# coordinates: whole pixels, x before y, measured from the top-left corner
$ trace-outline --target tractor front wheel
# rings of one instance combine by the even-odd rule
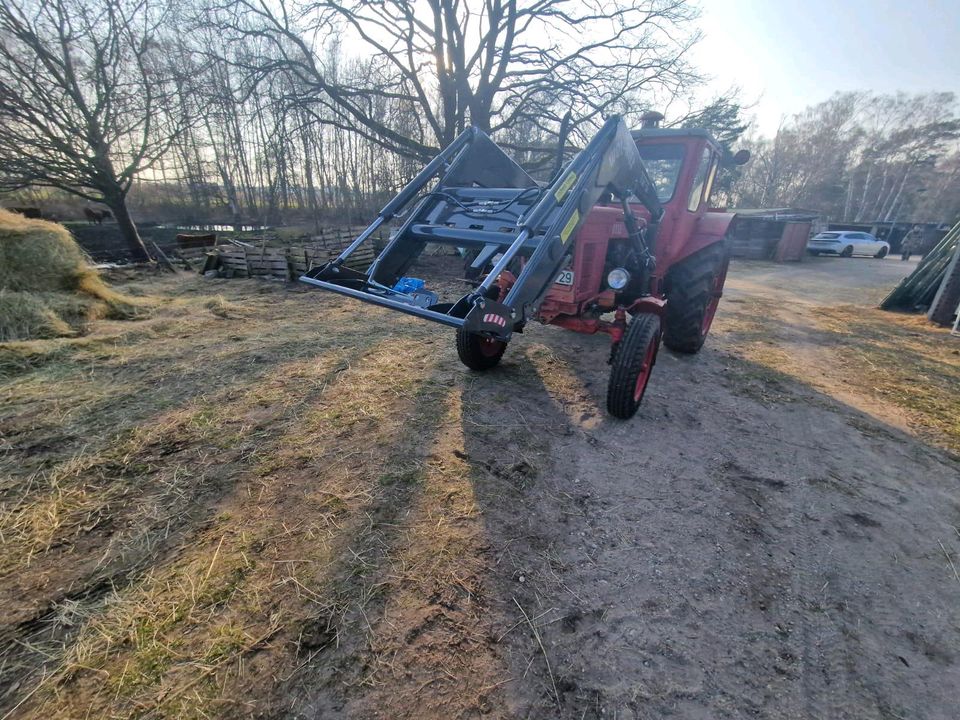
[[[659,317],[653,314],[644,313],[636,316],[629,325],[614,355],[608,387],[607,400],[607,408],[612,416],[622,419],[629,419],[635,414],[641,403],[657,356],[661,337]]]
[[[481,371],[487,370],[497,365],[500,361],[507,346],[506,342],[486,337],[465,331],[463,328],[458,328],[456,338],[456,346],[459,358],[463,364],[472,370]]]

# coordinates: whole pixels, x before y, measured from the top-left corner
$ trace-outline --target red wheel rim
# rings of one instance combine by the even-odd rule
[[[709,331],[718,307],[727,271],[725,266],[722,271],[718,273],[715,279],[710,301],[706,306],[701,327],[701,336],[705,336]]]
[[[634,401],[639,403],[643,396],[653,367],[659,342],[659,335],[655,335],[649,344],[645,352],[643,363],[638,374],[634,392]]]
[[[490,338],[481,338],[479,345],[480,353],[485,357],[494,357],[498,354],[503,343],[498,340]]]

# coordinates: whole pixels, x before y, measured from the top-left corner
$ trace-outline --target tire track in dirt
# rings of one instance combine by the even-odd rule
[[[516,422],[517,411],[542,434],[549,459],[512,513],[487,508],[510,541],[508,558],[526,581],[514,592],[538,623],[563,704],[559,713],[551,696],[551,683],[532,637],[513,633],[506,639],[512,675],[526,677],[525,690],[508,684],[511,713],[533,717],[692,717],[847,718],[949,717],[949,691],[958,669],[928,636],[930,626],[953,637],[959,624],[941,612],[956,594],[943,572],[945,561],[929,552],[912,554],[910,574],[893,560],[905,536],[922,543],[925,518],[946,531],[952,510],[946,493],[956,470],[944,456],[883,425],[789,375],[755,363],[739,353],[736,330],[722,327],[716,339],[695,359],[662,354],[646,404],[632,423],[614,423],[589,411],[603,402],[605,344],[581,340],[567,345],[563,334],[541,331],[554,363],[531,363],[544,382],[517,386],[501,416],[504,423]],[[918,623],[928,628],[913,644],[940,661],[914,662],[912,674],[901,673],[905,628]],[[904,585],[916,588],[919,576],[927,596],[919,606],[917,592],[901,598]],[[793,349],[774,335],[773,348],[790,355]],[[541,556],[545,547],[558,559],[545,569]],[[537,517],[535,525],[518,517],[524,512]]]
[[[768,531],[771,537],[786,537],[789,545],[786,556],[778,552],[779,557],[789,561],[781,566],[780,576],[788,579],[788,593],[790,597],[783,605],[792,605],[791,619],[781,627],[790,648],[789,660],[796,659],[786,671],[796,671],[799,688],[798,699],[804,716],[818,719],[866,717],[864,708],[857,714],[857,703],[851,690],[848,668],[849,650],[842,635],[842,626],[832,619],[834,590],[842,578],[823,569],[831,564],[829,558],[822,557],[823,537],[810,536],[820,521],[807,513],[818,504],[807,478],[815,477],[822,471],[821,456],[811,465],[809,453],[794,453],[793,481],[789,485],[789,502],[777,503],[774,512],[783,513],[791,519],[785,524],[794,531],[787,534],[771,526]],[[772,302],[763,302],[753,299],[750,307],[756,318],[761,318],[762,336],[772,347],[766,352],[779,351],[775,364],[785,363],[792,368],[824,368],[824,358],[812,349],[808,332],[803,328],[806,318],[796,304],[775,306]],[[809,445],[826,450],[830,443],[817,426],[810,426],[804,440]],[[800,392],[799,401],[819,403],[816,396],[801,389],[792,388],[793,393]],[[771,430],[779,435],[780,428],[775,425]],[[789,379],[782,378],[777,382],[790,384]]]
[[[904,705],[902,696],[889,690],[892,683],[875,680],[876,671],[864,673],[863,655],[883,654],[885,666],[909,663],[891,648],[884,651],[870,634],[871,629],[882,633],[893,648],[902,642],[904,619],[915,613],[907,603],[874,602],[873,594],[864,591],[865,582],[893,593],[899,584],[890,577],[888,556],[899,557],[896,549],[878,547],[888,544],[881,528],[897,524],[904,505],[921,503],[921,511],[930,518],[943,517],[940,502],[929,503],[946,489],[941,481],[950,475],[948,458],[893,429],[885,428],[877,418],[889,418],[897,413],[859,396],[853,404],[857,409],[868,407],[873,417],[864,417],[847,405],[855,395],[847,388],[836,391],[836,378],[830,374],[832,349],[816,331],[815,306],[802,303],[782,307],[763,301],[764,332],[784,353],[779,365],[789,372],[793,382],[806,381],[812,386],[799,386],[800,402],[824,409],[823,420],[805,429],[813,444],[824,449],[820,455],[800,454],[797,469],[801,474],[796,507],[791,508],[795,524],[806,531],[792,535],[793,549],[792,590],[797,602],[794,624],[800,630],[796,650],[804,660],[800,665],[804,712],[808,717],[893,718],[909,716],[923,707]],[[920,478],[926,470],[925,487],[903,485],[903,471]],[[926,535],[924,524],[914,523],[907,533]],[[928,558],[911,553],[913,563],[928,565]],[[820,517],[811,517],[823,513],[825,502],[832,511]],[[831,393],[823,396],[812,388]],[[924,568],[936,573],[936,566]],[[870,630],[860,631],[867,622]]]

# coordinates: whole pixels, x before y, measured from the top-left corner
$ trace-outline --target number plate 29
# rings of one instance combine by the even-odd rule
[[[572,286],[574,283],[574,272],[571,270],[562,270],[559,274],[555,282],[556,285]]]

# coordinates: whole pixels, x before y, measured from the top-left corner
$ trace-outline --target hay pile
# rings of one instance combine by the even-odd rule
[[[85,256],[68,231],[59,224],[31,219],[0,209],[0,342],[70,336],[82,333],[89,322],[101,317],[128,318],[137,315],[137,306],[132,300],[113,291],[103,283],[96,271],[89,267]]]

